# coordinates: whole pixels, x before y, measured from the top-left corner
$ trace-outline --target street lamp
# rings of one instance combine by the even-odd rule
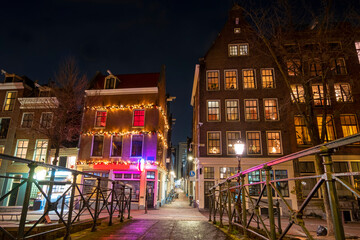
[[[241,168],[240,164],[241,158],[241,154],[242,156],[245,146],[245,144],[241,142],[243,141],[238,140],[234,145],[235,154],[236,154],[238,162],[238,173],[240,172]]]

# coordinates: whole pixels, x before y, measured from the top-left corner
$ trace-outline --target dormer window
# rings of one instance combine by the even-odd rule
[[[245,56],[249,55],[249,47],[248,43],[242,43],[238,44],[229,44],[228,47],[228,54],[230,57],[241,56]]]
[[[234,33],[237,34],[241,33],[241,29],[239,28],[234,28]]]
[[[238,25],[239,23],[239,18],[237,18],[239,17],[235,18],[235,24]]]
[[[116,79],[113,77],[109,77],[105,79],[105,89],[114,89],[116,84],[114,83],[116,83]]]

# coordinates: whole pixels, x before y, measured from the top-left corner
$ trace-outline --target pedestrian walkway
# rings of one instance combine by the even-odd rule
[[[136,210],[131,213],[133,220],[126,224],[118,230],[107,235],[99,239],[106,240],[153,240],[172,239],[176,240],[203,239],[229,240],[231,239],[223,232],[208,222],[206,217],[201,214],[197,209],[189,206],[189,201],[183,192],[178,188],[179,198],[173,202],[155,210],[149,210],[146,215],[144,210]]]

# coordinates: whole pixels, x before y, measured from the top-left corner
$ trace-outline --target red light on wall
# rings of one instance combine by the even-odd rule
[[[142,172],[144,171],[145,167],[145,160],[144,159],[140,159],[138,165],[138,170]]]

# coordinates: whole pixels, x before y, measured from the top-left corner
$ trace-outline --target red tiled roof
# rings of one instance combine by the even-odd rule
[[[120,83],[117,83],[117,88],[121,89],[122,88],[134,88],[153,87],[157,87],[158,81],[159,81],[160,73],[141,73],[139,74],[127,74],[115,75],[120,81]],[[107,76],[103,75],[100,73],[98,73],[91,82],[89,90],[90,89],[103,89],[104,87],[104,83],[105,79]]]

